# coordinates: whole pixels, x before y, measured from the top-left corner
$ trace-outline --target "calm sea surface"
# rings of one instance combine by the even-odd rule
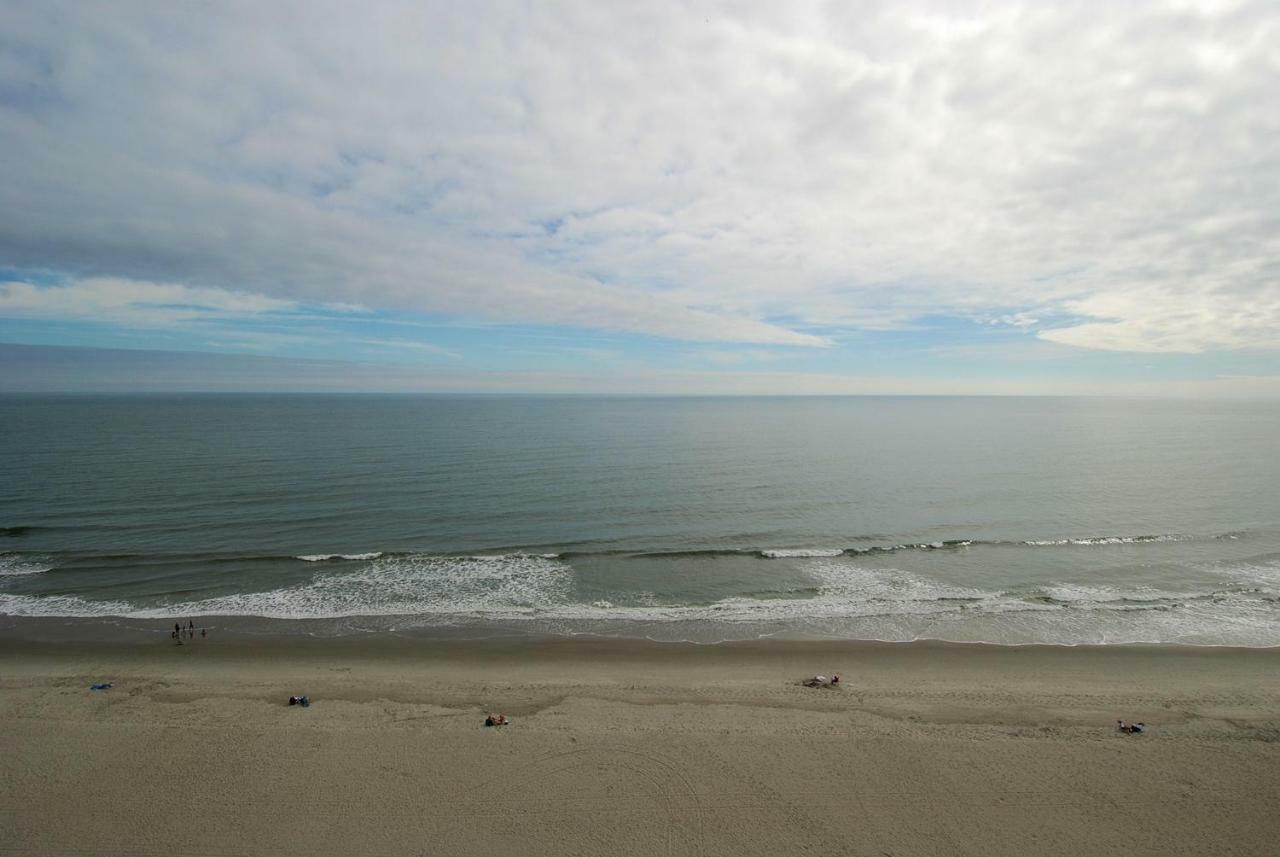
[[[208,396],[0,397],[0,615],[86,617],[145,628],[155,619],[196,618],[215,629],[254,617],[308,633],[528,630],[712,641],[769,635],[1065,643],[1150,641],[1280,646],[1280,404],[1008,398],[525,398],[521,397]]]

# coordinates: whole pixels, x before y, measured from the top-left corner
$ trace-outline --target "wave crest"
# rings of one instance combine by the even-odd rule
[[[42,562],[29,557],[18,554],[0,554],[0,577],[12,577],[38,574],[52,570],[53,566],[46,562]]]

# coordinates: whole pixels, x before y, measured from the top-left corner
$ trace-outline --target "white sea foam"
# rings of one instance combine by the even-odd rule
[[[373,552],[350,554],[324,554],[302,555],[295,557],[296,559],[307,562],[323,562],[337,559],[348,560],[371,560],[379,558],[383,556],[383,552]]]
[[[1049,584],[1038,589],[1041,594],[1062,605],[1077,609],[1108,608],[1129,609],[1146,605],[1184,606],[1198,602],[1206,605],[1228,602],[1267,604],[1275,594],[1263,588],[1232,584],[1224,588],[1196,587],[1173,590],[1141,585],[1126,587],[1085,584]]]
[[[22,576],[42,573],[50,570],[53,566],[45,562],[38,561],[30,557],[17,554],[0,554],[0,577]]]
[[[0,615],[35,617],[101,618],[119,616],[139,615],[137,608],[125,602],[117,601],[97,601],[85,599],[75,595],[50,595],[36,596],[0,593]]]
[[[571,581],[568,566],[547,557],[520,555],[460,557],[409,555],[376,559],[358,570],[339,574],[322,574],[303,584],[264,592],[240,593],[184,604],[184,612],[198,614],[246,615],[273,618],[330,618],[366,615],[442,615],[492,612],[518,615],[565,599]]]
[[[1280,584],[1280,560],[1274,560],[1269,562],[1251,562],[1219,566],[1217,570],[1221,573],[1229,575],[1242,582],[1254,582],[1266,585]]]
[[[1028,546],[1053,546],[1076,545],[1081,546],[1120,545],[1165,542],[1185,541],[1190,537],[1174,534],[1149,536],[1120,536],[1052,539],[1042,540],[1026,540],[1021,543]]]
[[[842,555],[845,551],[840,548],[799,548],[795,549],[767,549],[760,552],[762,557],[771,559],[778,558],[830,558]]]
[[[553,555],[502,554],[482,556],[382,556],[359,566],[320,567],[311,580],[277,589],[146,607],[121,601],[94,601],[71,595],[0,595],[0,615],[32,616],[168,618],[173,615],[235,615],[282,619],[331,619],[363,617],[400,617],[423,624],[518,622],[553,632],[619,633],[620,627],[643,628],[645,635],[672,639],[737,638],[787,629],[804,633],[872,639],[930,638],[994,642],[1098,643],[1117,642],[1176,642],[1247,645],[1280,645],[1280,602],[1266,595],[1266,587],[1169,591],[1150,588],[1061,583],[1009,592],[958,585],[899,570],[865,567],[842,557],[817,557],[803,567],[815,585],[782,595],[728,597],[709,604],[669,604],[653,596],[575,601],[571,565]],[[1223,587],[1240,587],[1241,577],[1280,579],[1279,562],[1235,568]]]
[[[815,563],[806,570],[820,582],[820,597],[836,598],[852,602],[866,601],[883,602],[933,602],[943,600],[967,600],[991,597],[1000,594],[969,587],[960,587],[926,579],[922,577],[894,569],[869,569],[850,562]]]
[[[1178,592],[1158,589],[1147,586],[1137,586],[1123,589],[1111,586],[1072,584],[1055,584],[1041,587],[1043,594],[1055,601],[1080,606],[1101,606],[1148,603],[1171,602],[1201,597],[1207,597],[1213,594],[1211,590],[1191,591]]]
[[[1205,564],[1197,566],[1197,570],[1220,581],[1221,585],[1213,594],[1220,596],[1234,590],[1266,598],[1275,599],[1280,598],[1280,559],[1271,560]]]

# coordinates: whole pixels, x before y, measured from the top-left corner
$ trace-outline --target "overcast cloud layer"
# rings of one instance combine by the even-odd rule
[[[1060,344],[1113,351],[1178,352],[1276,348],[1280,330],[1280,8],[1274,2],[1145,4],[941,3],[580,4],[262,3],[205,4],[0,2],[0,266],[55,273],[55,282],[0,284],[0,314],[49,318],[156,312],[267,313],[314,305],[432,313],[450,317],[642,333],[680,340],[825,347],[851,331],[896,329],[941,315],[1011,326]]]

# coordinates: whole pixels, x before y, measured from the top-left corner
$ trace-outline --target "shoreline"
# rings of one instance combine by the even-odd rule
[[[165,652],[191,647],[204,650],[209,658],[241,657],[267,648],[294,657],[364,656],[393,658],[437,651],[450,657],[486,656],[505,650],[564,658],[586,655],[635,658],[670,657],[726,656],[768,658],[772,656],[863,654],[914,650],[956,653],[1046,652],[1103,654],[1121,652],[1193,656],[1236,653],[1280,660],[1280,646],[1240,646],[1188,643],[1138,642],[1062,644],[1054,643],[1007,643],[937,639],[887,640],[772,636],[714,641],[670,640],[588,633],[560,634],[521,633],[502,627],[485,636],[472,635],[473,629],[432,628],[430,632],[383,632],[328,634],[229,631],[221,627],[205,638],[184,639],[180,647],[169,637],[172,626],[142,629],[150,636],[140,637],[138,628],[113,628],[105,635],[101,623],[25,617],[13,625],[0,616],[0,658],[17,653],[50,654],[58,652],[107,651],[122,655],[164,657]]]
[[[124,643],[152,644],[169,641],[173,620],[181,617],[183,628],[190,617],[196,619],[219,641],[246,640],[286,642],[292,640],[324,641],[383,640],[429,644],[435,642],[479,643],[492,641],[527,644],[553,640],[614,641],[619,645],[638,644],[699,647],[808,644],[813,645],[877,645],[892,646],[933,645],[1000,648],[1105,649],[1131,647],[1257,651],[1280,651],[1280,646],[1203,642],[1132,640],[1112,642],[1079,642],[962,640],[927,636],[908,639],[891,639],[833,636],[782,630],[743,637],[713,639],[661,638],[650,635],[613,633],[591,630],[548,630],[541,625],[506,622],[403,626],[388,624],[373,628],[332,619],[280,619],[244,616],[176,616],[172,619],[135,619],[126,617],[0,616],[0,643],[9,640],[37,642]]]

